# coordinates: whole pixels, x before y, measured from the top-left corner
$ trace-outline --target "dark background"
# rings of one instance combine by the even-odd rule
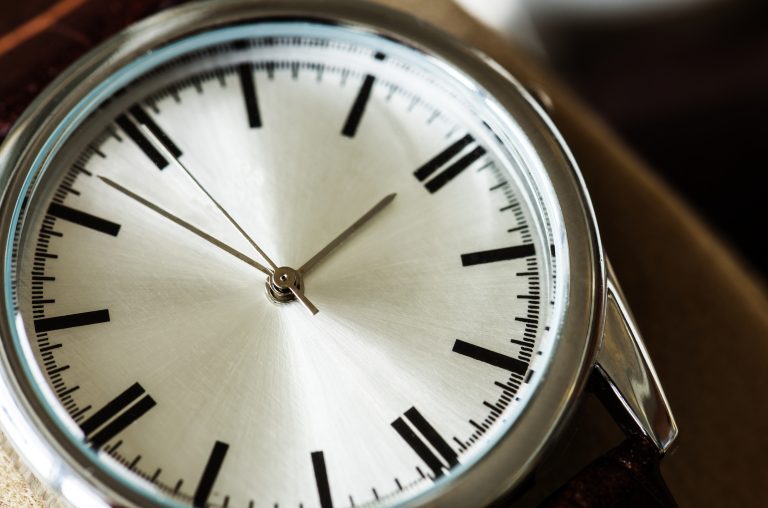
[[[629,0],[602,0],[614,6],[603,14],[594,7],[581,17],[573,14],[580,2],[596,4],[595,0],[572,0],[570,13],[534,12],[533,23],[547,59],[558,75],[574,88],[626,141],[643,158],[692,205],[724,241],[753,268],[755,275],[765,280],[768,273],[768,260],[762,248],[768,198],[766,191],[768,164],[768,0],[700,0],[676,9],[642,9],[621,15],[618,4],[632,5]],[[34,97],[43,85],[62,70],[55,66],[33,66],[17,51],[6,57],[22,59],[5,68],[10,75],[0,76],[0,90],[3,96],[0,112],[10,120],[0,128],[3,135],[21,109],[10,114],[3,111]],[[51,0],[30,0],[4,8],[0,21],[0,35],[8,31],[58,2]],[[109,19],[127,17],[129,10],[138,17],[147,1],[103,2],[104,8],[116,11]],[[86,37],[73,32],[70,43],[79,42],[85,49],[102,37]],[[30,84],[20,90],[18,82],[40,82],[40,87]],[[501,0],[536,5],[537,0]],[[31,73],[40,76],[35,80],[27,79]],[[645,0],[634,0],[635,4],[643,5]]]
[[[680,194],[700,213],[717,234],[750,264],[755,274],[764,280],[768,270],[768,258],[764,253],[768,195],[766,173],[768,169],[768,1],[755,2],[724,0],[659,14],[604,18],[547,16],[547,21],[537,22],[537,29],[552,67],[573,88]]]

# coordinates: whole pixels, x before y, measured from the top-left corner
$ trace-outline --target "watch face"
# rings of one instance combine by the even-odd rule
[[[516,440],[516,424],[546,382],[568,307],[569,270],[562,214],[540,155],[513,115],[460,68],[422,49],[351,25],[288,18],[253,21],[182,35],[120,66],[79,101],[49,140],[49,155],[26,172],[22,189],[3,204],[14,212],[5,291],[16,299],[8,309],[11,336],[3,337],[39,406],[37,417],[50,431],[54,448],[88,474],[97,491],[108,484],[130,503],[233,507],[389,505],[420,502],[439,486],[456,480],[505,440]]]

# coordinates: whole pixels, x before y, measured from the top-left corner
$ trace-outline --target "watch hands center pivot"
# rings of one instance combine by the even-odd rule
[[[290,267],[279,267],[267,278],[266,287],[268,296],[274,301],[278,303],[286,303],[296,300],[295,292],[303,293],[303,279],[300,272]]]

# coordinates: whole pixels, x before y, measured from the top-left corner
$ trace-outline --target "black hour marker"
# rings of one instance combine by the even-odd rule
[[[138,383],[134,384],[112,400],[86,420],[79,426],[85,435],[86,440],[94,449],[98,449],[146,413],[157,404],[148,394],[141,398],[146,392]]]
[[[147,127],[150,131],[174,157],[178,158],[182,155],[181,151],[162,129],[155,122],[138,104],[134,104],[129,110],[130,114],[141,124]]]
[[[242,64],[238,66],[238,73],[242,91],[244,98],[250,128],[260,128],[262,125],[253,76],[252,66],[249,64]]]
[[[333,508],[328,478],[323,453],[322,451],[311,452],[311,456],[321,508]]]
[[[438,169],[445,164],[460,152],[468,145],[475,141],[471,135],[467,134],[462,138],[458,140],[418,169],[414,174],[419,181],[423,181],[433,174]]]
[[[84,212],[55,203],[52,203],[49,207],[47,213],[53,216],[109,235],[116,236],[120,229],[120,225]]]
[[[193,505],[197,508],[205,508],[209,497],[216,479],[218,475],[229,447],[229,445],[220,441],[216,441],[210,455],[193,497]]]
[[[392,422],[392,426],[405,441],[433,472],[436,478],[442,476],[444,469],[450,469],[458,464],[458,455],[426,419],[412,406],[404,415],[411,425],[409,425],[401,416]],[[414,427],[443,459],[442,461],[413,429]]]
[[[376,78],[372,74],[367,74],[350,111],[342,130],[343,135],[351,138],[355,136],[357,130],[371,93]],[[378,52],[374,55],[377,60],[383,60],[386,56],[382,53]]]
[[[457,353],[493,366],[507,370],[522,376],[526,371],[529,365],[524,361],[520,360],[461,340],[456,340],[452,350]]]
[[[422,182],[426,180],[441,168],[443,167],[469,145],[474,143],[474,138],[468,134],[462,138],[453,143],[414,172],[417,179]],[[435,176],[432,180],[428,181],[425,186],[430,193],[434,193],[458,175],[473,163],[483,156],[486,152],[483,147],[477,146],[468,153],[464,155]]]
[[[109,311],[106,309],[101,310],[44,318],[34,319],[34,325],[36,333],[40,333],[69,328],[108,322],[110,321]]]
[[[124,113],[116,118],[116,123],[159,169],[164,169],[168,164],[168,162],[159,151],[130,119]]]
[[[465,254],[461,254],[461,261],[463,266],[471,266],[481,264],[529,257],[535,255],[535,248],[533,244],[525,244],[516,246],[496,249]]]

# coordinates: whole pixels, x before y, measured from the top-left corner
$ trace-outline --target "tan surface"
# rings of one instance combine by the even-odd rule
[[[18,458],[11,448],[5,437],[0,432],[0,508],[34,508],[51,505],[52,496],[28,471],[23,465],[18,463]]]
[[[417,11],[426,19],[485,51],[526,83],[537,83],[550,93],[556,105],[552,115],[574,151],[590,188],[607,250],[654,359],[682,430],[678,449],[666,460],[665,475],[681,506],[762,506],[768,487],[768,399],[764,391],[768,383],[768,303],[765,292],[687,208],[590,113],[574,97],[528,59],[472,21],[447,0],[381,0],[386,3]],[[43,506],[15,471],[4,452],[0,451],[0,506]]]

